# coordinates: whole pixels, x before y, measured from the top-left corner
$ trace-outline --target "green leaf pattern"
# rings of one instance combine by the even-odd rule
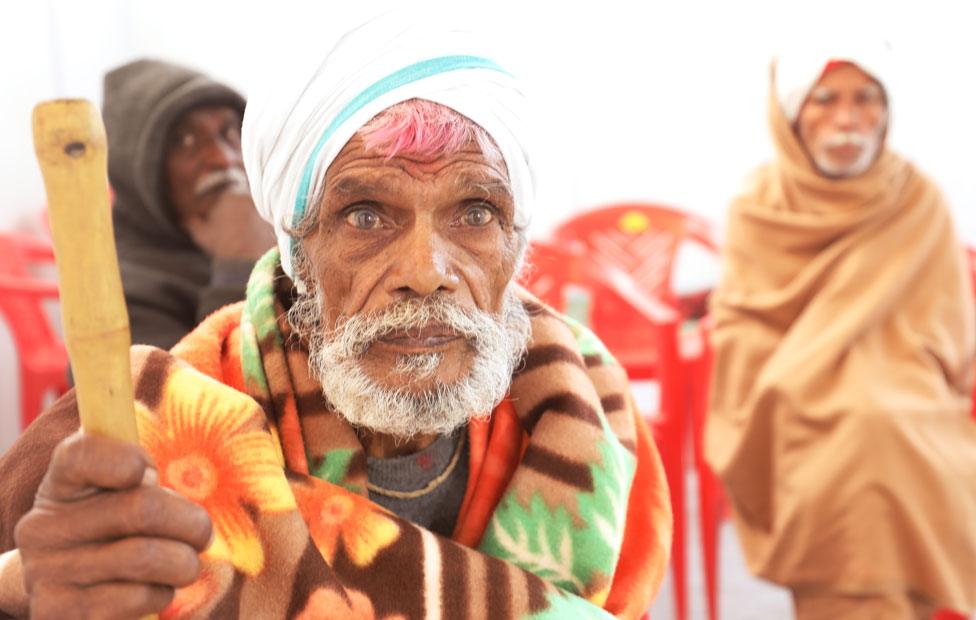
[[[313,469],[311,473],[315,477],[337,485],[341,484],[347,473],[349,465],[356,452],[351,448],[338,448],[326,452],[320,464]]]
[[[574,553],[572,537],[572,522],[569,513],[561,506],[554,512],[549,510],[539,493],[533,497],[528,509],[523,508],[512,496],[507,496],[493,518],[490,527],[482,544],[482,550],[515,563],[520,567],[560,587],[578,593],[584,590],[585,585],[573,571]]]
[[[269,388],[260,353],[259,343],[270,335],[276,338],[276,344],[281,344],[277,326],[274,308],[274,276],[279,260],[279,251],[275,246],[257,261],[247,284],[246,300],[241,322],[242,368],[246,385],[251,393],[269,394]]]
[[[612,442],[607,440],[600,445],[603,466],[591,465],[590,470],[593,477],[594,493],[579,493],[578,504],[580,518],[592,528],[594,532],[585,531],[578,536],[578,545],[583,551],[575,568],[590,581],[596,571],[608,577],[613,574],[622,542],[626,519],[627,502],[636,465],[636,459],[621,446],[615,437]]]
[[[569,592],[584,596],[592,594],[591,584],[597,576],[607,579],[612,576],[619,556],[626,515],[626,503],[634,470],[634,457],[625,451],[617,441],[602,440],[600,447],[603,463],[590,465],[594,481],[594,492],[578,494],[579,521],[584,525],[576,526],[570,513],[562,505],[551,511],[540,493],[536,493],[526,507],[512,493],[507,494],[500,503],[490,522],[480,548],[484,552],[511,562]]]

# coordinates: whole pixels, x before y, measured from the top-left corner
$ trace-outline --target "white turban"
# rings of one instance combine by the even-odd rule
[[[778,98],[784,112],[790,122],[795,122],[802,105],[830,62],[847,62],[855,65],[874,79],[884,88],[890,105],[890,89],[891,71],[890,50],[885,43],[868,43],[862,39],[839,44],[835,41],[824,42],[784,54],[776,60],[776,86]]]
[[[515,78],[496,62],[488,41],[473,32],[420,16],[424,24],[404,23],[419,17],[396,11],[373,20],[346,34],[326,56],[282,59],[277,83],[258,84],[249,94],[242,130],[243,157],[254,201],[261,216],[274,226],[284,271],[293,278],[293,240],[285,230],[298,224],[323,184],[326,170],[345,144],[364,124],[388,107],[415,97],[448,106],[481,126],[497,143],[506,164],[514,200],[516,226],[527,226],[534,193],[534,176],[528,151],[524,96]]]

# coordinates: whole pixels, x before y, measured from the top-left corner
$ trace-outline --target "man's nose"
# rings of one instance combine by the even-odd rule
[[[217,135],[207,142],[203,150],[203,161],[205,166],[210,169],[223,169],[232,167],[240,164],[242,158],[240,150]]]
[[[423,297],[437,293],[450,293],[456,291],[459,285],[460,279],[453,267],[453,261],[446,241],[428,226],[418,226],[407,234],[402,243],[395,246],[396,255],[394,267],[387,285],[388,292],[396,298]]]
[[[836,107],[833,120],[836,127],[843,128],[850,128],[856,125],[860,117],[860,111],[856,105],[844,103]]]

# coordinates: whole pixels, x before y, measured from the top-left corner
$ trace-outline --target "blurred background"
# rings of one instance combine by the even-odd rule
[[[481,3],[454,3],[502,34],[508,56],[538,108],[537,134],[540,181],[532,234],[541,236],[571,215],[613,202],[636,201],[666,204],[708,219],[720,235],[726,207],[746,176],[772,153],[765,120],[769,60],[777,51],[803,37],[829,40],[842,32],[890,42],[894,55],[890,144],[934,178],[947,196],[963,241],[976,243],[976,37],[971,36],[976,12],[972,2],[825,1],[803,2],[776,0],[540,3],[495,0]],[[31,143],[30,110],[41,99],[84,96],[100,103],[102,75],[111,67],[138,57],[154,57],[190,65],[246,93],[250,85],[267,67],[266,52],[296,43],[328,50],[342,31],[399,2],[360,0],[354,2],[187,0],[161,2],[113,0],[8,0],[0,11],[0,231],[41,232],[45,198]],[[723,618],[789,618],[786,594],[760,586],[745,574],[729,532],[723,529]],[[16,353],[7,326],[0,325],[0,452],[6,448],[20,432]],[[714,283],[718,268],[715,260],[693,251],[679,256],[676,287],[692,290]],[[691,617],[704,617],[700,578],[692,577]],[[673,617],[668,585],[655,607],[657,619]],[[692,558],[692,575],[700,568]]]

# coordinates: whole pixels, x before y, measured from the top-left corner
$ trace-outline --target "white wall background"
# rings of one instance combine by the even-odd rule
[[[539,159],[545,163],[535,221],[541,232],[567,214],[611,200],[636,199],[666,202],[722,221],[727,202],[746,174],[771,153],[765,122],[768,61],[773,52],[799,36],[835,37],[839,24],[863,30],[866,37],[883,37],[893,45],[899,67],[890,142],[934,177],[947,194],[964,240],[976,243],[976,55],[976,3],[969,0],[931,0],[924,2],[825,0],[803,2],[780,0],[541,2],[496,0],[462,4],[503,31],[518,70],[542,112],[538,127],[543,147]],[[401,3],[384,0],[323,1],[139,0],[7,0],[0,5],[0,229],[37,229],[36,212],[45,200],[31,145],[30,110],[38,100],[62,96],[100,98],[101,76],[110,67],[140,56],[155,56],[192,65],[246,91],[256,67],[265,65],[266,52],[297,38],[329,49],[339,33],[375,12]],[[0,329],[0,420],[0,450],[4,447],[15,410],[15,365],[5,332]]]

